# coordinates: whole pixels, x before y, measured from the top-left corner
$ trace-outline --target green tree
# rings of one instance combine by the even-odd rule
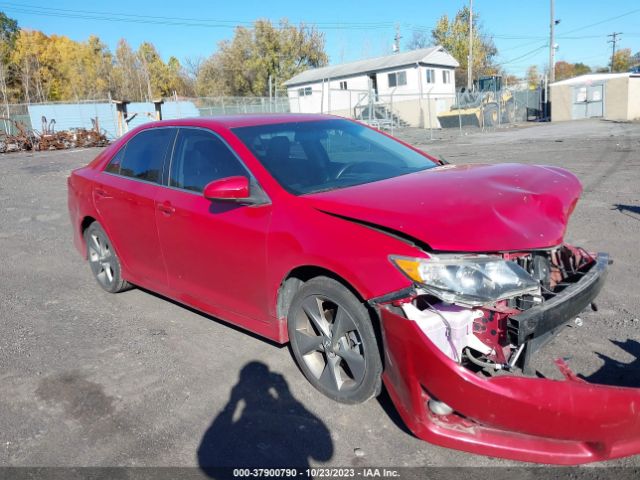
[[[526,76],[527,84],[530,89],[534,89],[538,87],[540,82],[540,74],[536,65],[532,65],[527,69]]]
[[[587,65],[583,63],[579,62],[574,64],[574,65],[575,76],[584,75],[592,72],[592,68]]]
[[[613,60],[613,65],[612,72],[627,72],[631,68],[632,64],[632,53],[631,49],[627,48],[616,51]]]
[[[446,15],[441,16],[431,34],[431,45],[442,45],[461,65],[456,71],[456,82],[458,86],[466,85],[467,77],[469,46],[469,7],[463,6],[452,20]],[[491,38],[482,33],[482,26],[479,21],[479,15],[473,14],[473,73],[475,78],[484,75],[496,74],[498,70],[494,62],[497,50]]]
[[[432,42],[431,38],[426,32],[422,31],[414,31],[411,38],[407,43],[407,50],[413,50],[425,48],[431,46]]]
[[[12,95],[12,90],[16,90],[18,80],[15,74],[15,69],[12,69],[10,63],[10,54],[15,45],[19,30],[18,24],[16,20],[8,17],[4,12],[0,12],[0,91],[5,108],[4,116],[9,116],[8,104],[9,100]]]
[[[273,86],[280,88],[283,82],[304,70],[323,66],[328,63],[328,58],[324,50],[324,36],[316,28],[301,24],[296,27],[283,18],[276,27],[268,20],[257,20],[252,28],[236,27],[233,39],[220,42],[218,51],[204,62],[199,69],[196,82],[197,93],[204,96],[219,95],[232,95],[236,96],[251,95],[265,96],[269,94],[269,77]]]
[[[0,50],[4,58],[8,54],[10,49],[14,46],[19,33],[19,29],[17,21],[7,16],[4,12],[0,12]]]

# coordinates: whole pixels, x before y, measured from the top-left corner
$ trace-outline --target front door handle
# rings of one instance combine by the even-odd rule
[[[158,210],[159,210],[166,215],[170,215],[174,213],[175,209],[169,202],[165,202],[161,204],[158,204]]]

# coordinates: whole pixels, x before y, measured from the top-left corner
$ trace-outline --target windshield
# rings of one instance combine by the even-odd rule
[[[376,131],[351,121],[337,119],[306,122],[287,123],[236,128],[232,130],[261,162],[275,179],[288,191],[297,195],[348,187],[394,177],[435,167],[435,163],[416,151]]]

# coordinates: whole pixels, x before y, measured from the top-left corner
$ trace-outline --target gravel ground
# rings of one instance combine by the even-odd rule
[[[415,439],[403,426],[386,398],[355,406],[338,405],[317,393],[298,372],[286,347],[279,347],[145,291],[135,289],[115,296],[103,292],[92,279],[88,267],[74,250],[66,208],[66,179],[70,170],[87,163],[99,150],[84,150],[5,154],[0,159],[0,466],[195,466],[203,462],[225,462],[231,465],[244,465],[280,450],[290,464],[348,466],[504,466],[517,464],[440,448]],[[589,121],[575,123],[524,126],[492,132],[459,131],[434,132],[434,140],[422,130],[403,130],[394,133],[417,146],[456,162],[517,162],[559,165],[578,174],[586,189],[569,225],[568,241],[596,250],[609,251],[614,259],[609,280],[599,298],[599,312],[585,313],[583,327],[568,328],[542,350],[535,366],[546,375],[559,377],[552,366],[553,358],[568,357],[568,364],[587,380],[640,387],[640,301],[638,248],[640,237],[640,125]],[[640,466],[640,455],[606,464]]]

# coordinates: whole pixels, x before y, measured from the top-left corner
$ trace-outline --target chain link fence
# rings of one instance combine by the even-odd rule
[[[298,112],[303,113],[326,113],[356,119],[375,127],[393,133],[395,129],[409,127],[428,129],[432,136],[434,130],[455,128],[462,132],[464,128],[494,129],[506,125],[541,119],[542,113],[542,89],[510,87],[482,92],[459,90],[454,93],[435,93],[427,91],[420,94],[392,93],[379,94],[370,90],[324,89],[305,88],[300,95],[296,90],[288,95],[282,92],[272,97],[202,97],[194,98],[174,97],[166,98],[161,106],[162,119],[172,119],[239,114],[259,114]],[[82,129],[97,129],[111,139],[118,137],[121,133],[149,121],[158,119],[154,102],[135,102],[127,105],[127,118],[120,118],[116,103],[109,99],[94,99],[74,102],[53,102],[34,104],[12,104],[0,106],[0,134],[13,135],[19,133],[15,122],[19,122],[26,130],[41,133]]]
[[[395,129],[409,127],[427,129],[431,132],[442,129],[457,129],[462,133],[464,129],[471,128],[489,130],[530,121],[540,121],[543,117],[543,97],[541,88],[531,89],[525,86],[502,88],[498,90],[470,91],[459,89],[454,93],[433,93],[429,91],[420,94],[400,93],[388,93],[382,94],[367,90],[330,90],[310,89],[304,97],[297,96],[291,100],[291,110],[303,113],[320,112],[356,119],[377,128],[390,131],[392,135]],[[315,96],[315,104],[307,99]]]
[[[27,130],[37,134],[60,131],[97,128],[109,138],[116,138],[122,130],[126,131],[149,121],[156,120],[158,116],[153,102],[132,102],[127,105],[127,115],[123,129],[119,129],[118,109],[116,103],[110,99],[65,102],[55,102],[24,104],[7,104],[0,106],[0,133],[6,135],[15,135],[19,133],[18,122]],[[289,99],[285,96],[270,97],[204,97],[194,98],[172,97],[164,99],[161,108],[162,119],[170,119],[237,114],[266,113],[289,113]]]

